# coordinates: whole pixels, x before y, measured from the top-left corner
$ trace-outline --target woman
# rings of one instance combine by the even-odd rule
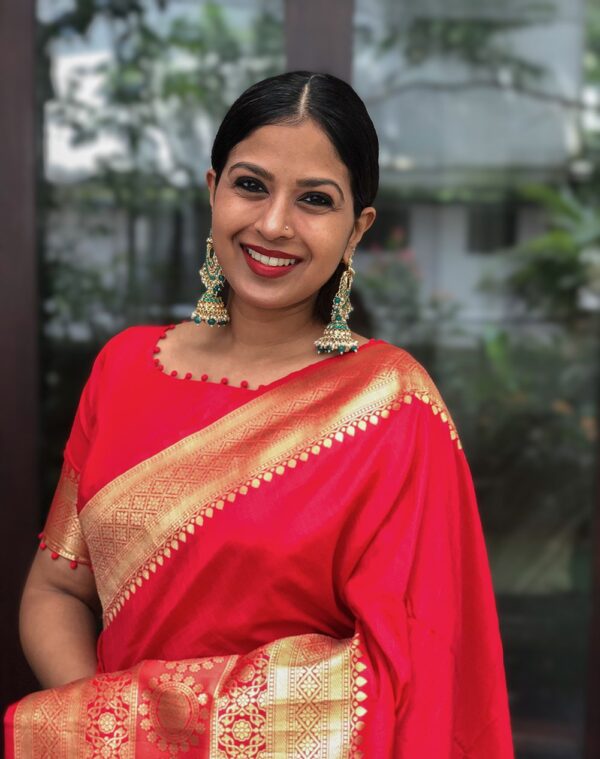
[[[113,337],[100,352],[84,389],[65,452],[64,467],[23,596],[21,630],[24,649],[44,688],[10,708],[6,718],[9,757],[162,757],[186,753],[199,757],[321,757],[506,759],[512,755],[501,645],[486,555],[469,471],[451,418],[428,374],[403,350],[349,331],[352,252],[375,219],[379,143],[364,105],[349,85],[330,75],[294,72],[260,81],[233,103],[216,136],[208,178],[213,229],[201,275],[206,288],[190,321],[164,327],[134,326]],[[96,645],[94,610],[101,605],[103,628]]]

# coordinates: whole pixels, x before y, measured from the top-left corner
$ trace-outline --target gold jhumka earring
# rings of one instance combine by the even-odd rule
[[[318,353],[336,353],[343,354],[349,352],[356,352],[359,344],[353,338],[347,323],[348,318],[353,309],[350,300],[350,291],[355,272],[352,267],[353,247],[351,256],[346,269],[342,275],[338,289],[333,301],[331,320],[325,329],[323,336],[314,342]]]
[[[195,309],[191,314],[191,318],[197,325],[204,321],[210,326],[221,326],[230,322],[230,316],[220,295],[220,291],[225,283],[225,278],[213,247],[212,230],[206,240],[207,244],[205,261],[199,272],[201,280],[206,289],[198,301]]]

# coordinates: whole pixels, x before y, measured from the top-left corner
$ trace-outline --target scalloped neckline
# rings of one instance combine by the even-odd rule
[[[159,341],[167,339],[167,334],[179,324],[188,323],[185,321],[156,328],[160,331],[157,338],[153,337],[150,351],[150,365],[153,370],[170,381],[180,382],[185,385],[196,385],[216,387],[250,394],[258,394],[266,391],[304,373],[308,373],[321,365],[333,360],[342,360],[376,344],[384,343],[385,341],[375,338],[371,338],[365,343],[359,346],[357,351],[348,353],[331,355],[326,358],[311,363],[290,372],[268,383],[263,384],[256,388],[234,385],[213,379],[207,376],[207,378],[196,377],[190,372],[181,372],[177,370],[166,371],[158,359],[156,350],[159,346]]]

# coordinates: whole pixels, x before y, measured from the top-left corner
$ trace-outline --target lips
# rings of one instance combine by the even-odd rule
[[[297,261],[302,261],[301,257],[297,256],[281,251],[277,250],[267,249],[257,245],[250,245],[243,243],[241,243],[243,249],[247,252],[247,249],[250,248],[255,251],[269,257],[275,258],[294,259]]]
[[[248,251],[248,246],[241,244],[241,248],[243,252],[244,259],[252,272],[262,278],[279,278],[285,276],[297,267],[298,263],[292,263],[285,265],[274,265],[266,264],[253,258]],[[268,250],[258,246],[251,246],[252,250],[265,256],[282,259],[293,259],[298,262],[302,260],[297,257],[277,251]]]

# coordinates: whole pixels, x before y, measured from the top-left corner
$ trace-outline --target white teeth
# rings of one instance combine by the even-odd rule
[[[294,259],[285,259],[266,256],[248,247],[245,248],[251,258],[269,266],[287,266],[294,265],[297,261]]]

